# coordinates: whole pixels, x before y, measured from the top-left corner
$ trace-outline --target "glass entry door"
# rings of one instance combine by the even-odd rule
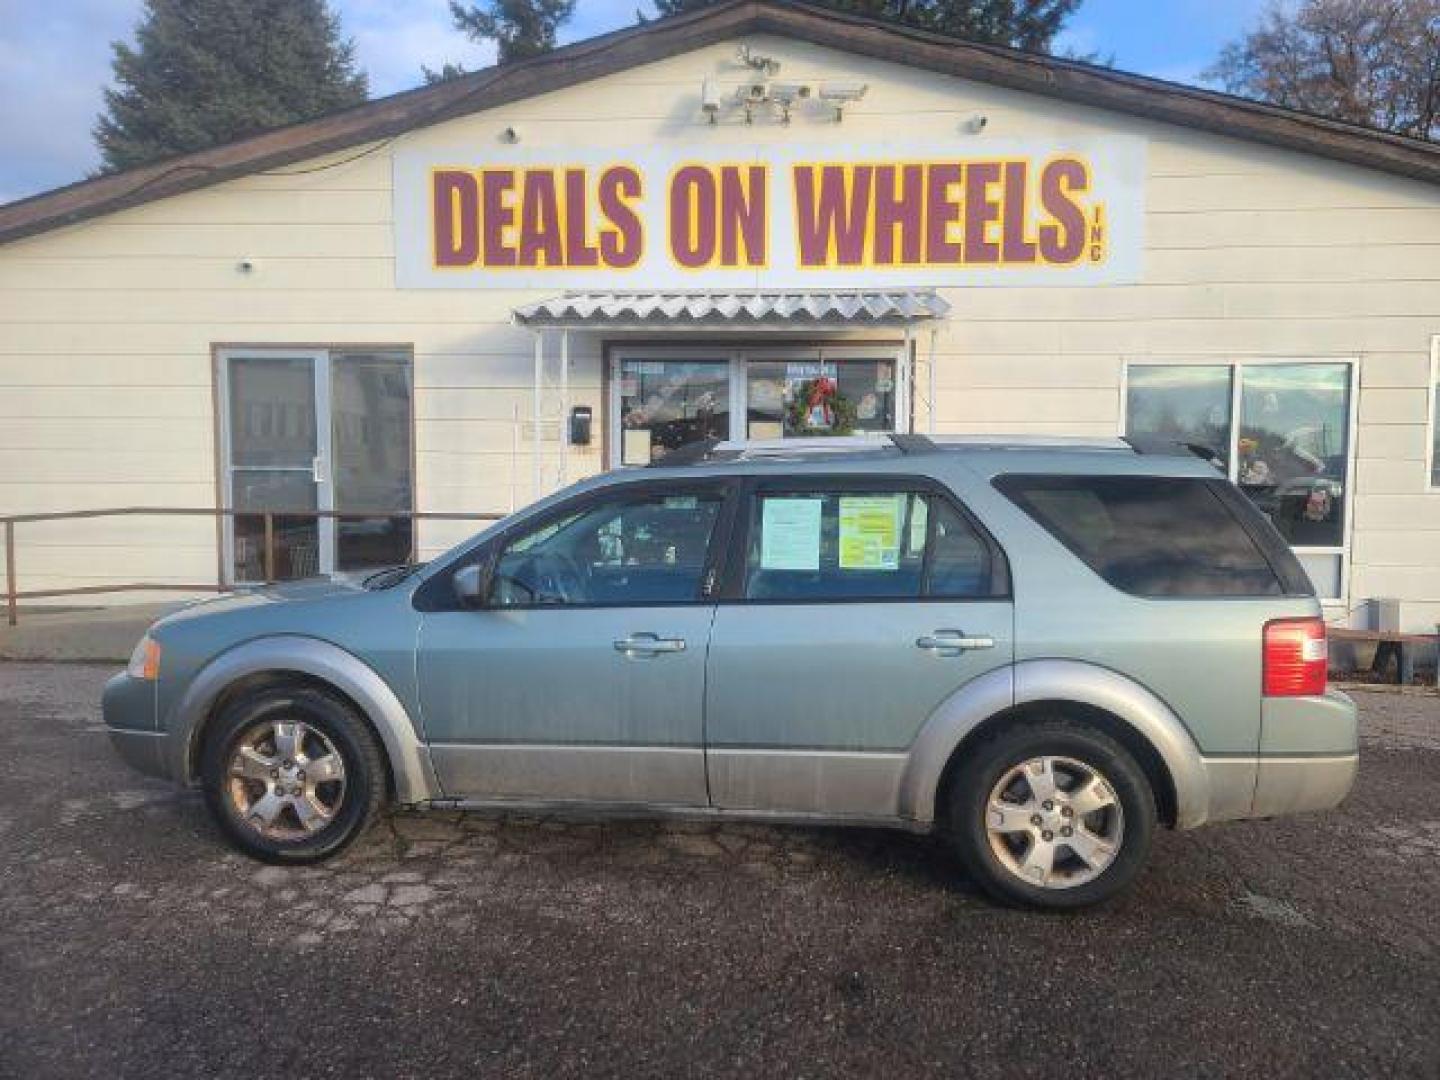
[[[232,584],[294,579],[405,562],[413,549],[413,525],[405,514],[413,509],[410,368],[408,354],[309,350],[229,350],[221,354],[219,378],[224,501],[238,513],[224,521],[225,561]],[[314,512],[338,511],[342,516],[316,516]]]

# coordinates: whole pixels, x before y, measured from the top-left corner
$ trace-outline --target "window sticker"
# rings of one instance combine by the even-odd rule
[[[763,501],[761,566],[762,570],[818,570],[820,565],[822,510],[824,501],[820,498],[768,498]]]
[[[906,495],[880,495],[876,496],[841,496],[839,510],[839,564],[841,569],[860,570],[897,570],[899,565],[899,543]]]
[[[647,429],[627,429],[623,432],[622,455],[622,464],[629,465],[641,465],[650,463],[652,450],[651,432]]]

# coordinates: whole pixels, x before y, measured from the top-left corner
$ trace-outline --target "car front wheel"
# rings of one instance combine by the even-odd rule
[[[265,689],[231,702],[216,720],[204,747],[201,771],[206,800],[218,824],[234,844],[252,857],[275,863],[314,863],[339,853],[371,824],[386,793],[382,753],[371,730],[346,702],[313,688],[280,686]]]
[[[997,898],[1037,908],[1075,909],[1103,902],[1127,886],[1144,864],[1156,823],[1155,798],[1144,772],[1125,748],[1101,731],[1077,722],[1061,718],[1006,727],[968,751],[950,787],[947,826],[962,864],[981,887]]]

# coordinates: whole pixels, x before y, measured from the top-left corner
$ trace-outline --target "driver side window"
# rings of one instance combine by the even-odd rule
[[[699,601],[710,541],[724,499],[719,493],[696,494],[662,493],[616,498],[549,521],[513,539],[500,554],[491,578],[490,606],[505,607],[640,605]]]

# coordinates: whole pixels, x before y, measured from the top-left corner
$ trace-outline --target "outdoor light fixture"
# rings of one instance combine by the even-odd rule
[[[506,126],[499,135],[501,141],[508,144],[515,144],[519,142],[521,138],[520,130],[513,126]]]
[[[976,114],[965,121],[963,124],[964,129],[971,134],[978,134],[984,130],[988,124],[988,117],[983,114]]]
[[[868,84],[855,82],[833,82],[819,84],[819,97],[825,104],[833,109],[836,122],[841,122],[843,115],[843,110],[847,105],[863,98],[868,90]]]

